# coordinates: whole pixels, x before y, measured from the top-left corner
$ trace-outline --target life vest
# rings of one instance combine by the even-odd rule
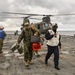
[[[34,51],[39,50],[40,50],[42,45],[40,44],[42,43],[32,43],[32,48]]]
[[[52,46],[58,46],[59,42],[59,36],[58,32],[55,33],[57,34],[56,37],[54,35],[49,41],[48,39],[47,45]],[[52,33],[51,32],[51,34],[52,34]]]
[[[0,39],[4,39],[4,31],[2,30],[0,30]]]

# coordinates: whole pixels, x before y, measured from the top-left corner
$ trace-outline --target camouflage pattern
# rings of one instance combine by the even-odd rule
[[[36,36],[40,37],[40,42],[42,45],[44,41],[42,36],[41,35],[41,31],[40,33],[39,28],[38,30],[32,22],[31,27],[33,30],[36,30]],[[39,53],[38,55],[38,50],[36,50],[33,52],[37,54],[38,57]]]
[[[24,18],[26,19],[23,20],[23,24],[20,26],[30,25],[30,23],[29,19]]]
[[[36,33],[38,37],[39,35],[40,38],[40,42],[43,46],[44,38],[40,31],[37,29],[36,31],[38,32]]]
[[[3,43],[4,39],[1,39],[0,37],[0,54],[2,51]],[[4,32],[4,36],[7,36],[6,35],[5,30]],[[6,37],[4,37],[4,38],[5,38]]]
[[[31,36],[35,34],[36,32],[36,30],[32,30],[32,29],[28,27],[23,30],[22,31],[18,39],[18,45],[20,43],[23,38],[24,48],[24,60],[25,62],[33,60],[32,59],[32,49],[31,45],[32,47],[31,42]]]
[[[0,52],[2,52],[3,42],[2,38],[1,40],[0,38]]]
[[[43,46],[44,38],[40,31],[38,30],[40,29],[35,28],[34,29],[36,32],[36,36],[40,37],[40,42]]]

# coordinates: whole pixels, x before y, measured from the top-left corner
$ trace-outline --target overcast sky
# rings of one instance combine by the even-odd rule
[[[43,14],[50,15],[65,14],[70,14],[75,13],[75,0],[0,0],[0,21],[0,25],[3,25],[5,28],[5,30],[14,30],[18,29],[19,30],[23,21],[23,19],[13,19],[7,18],[9,19],[5,18],[1,18],[1,17],[6,16],[10,16],[8,15],[2,14],[1,12],[22,12],[34,14],[34,13],[37,14]],[[71,16],[62,16],[56,17],[58,16],[51,17],[51,22],[56,23],[58,23],[59,29],[60,30],[75,30],[75,16],[73,15]],[[32,23],[37,22],[41,22],[41,20],[31,20],[30,18],[30,22],[34,22]],[[11,15],[14,16],[19,16],[17,15]],[[38,17],[41,18],[43,17]]]

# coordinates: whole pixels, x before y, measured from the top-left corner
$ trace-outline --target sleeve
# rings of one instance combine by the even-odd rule
[[[4,30],[4,37],[7,36],[6,32]]]
[[[40,37],[41,36],[41,32],[37,29],[37,35]]]
[[[46,40],[49,40],[53,38],[53,35],[50,34],[48,30],[45,35]]]
[[[36,34],[36,36],[40,36],[40,34],[39,30],[35,28],[34,30],[34,34]]]
[[[4,40],[7,35],[5,31],[3,31],[4,33]]]
[[[24,37],[24,31],[22,31],[17,41],[18,45]]]
[[[58,45],[61,49],[61,35],[59,35],[59,43]]]

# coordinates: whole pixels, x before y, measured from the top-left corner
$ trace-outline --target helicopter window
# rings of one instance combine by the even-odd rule
[[[49,26],[46,22],[45,27]]]
[[[45,23],[43,26],[43,29],[47,29],[49,25],[50,24]]]

